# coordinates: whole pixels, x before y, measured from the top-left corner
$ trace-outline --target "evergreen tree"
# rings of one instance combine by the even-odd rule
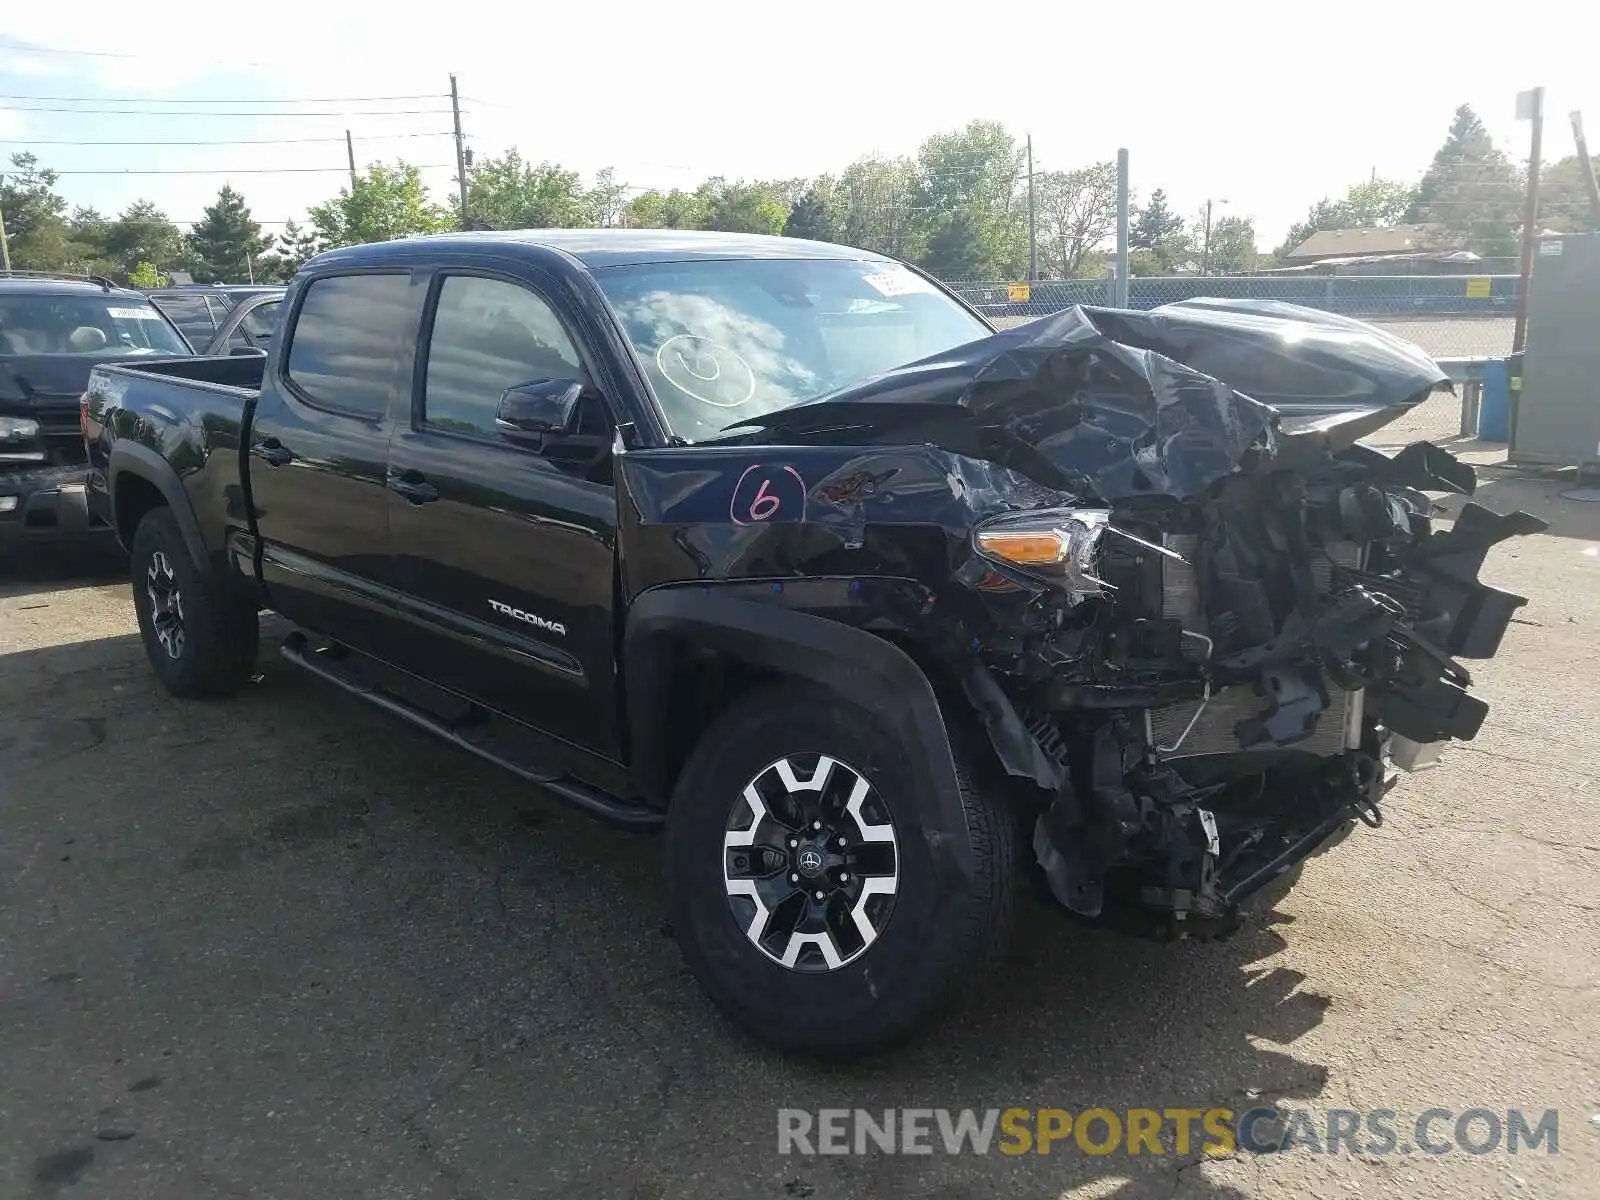
[[[271,248],[274,238],[262,235],[260,225],[253,220],[242,195],[229,185],[224,185],[214,203],[204,210],[203,219],[190,231],[189,242],[194,255],[196,276],[199,281],[240,283],[254,278],[256,260]]]
[[[785,236],[823,241],[838,241],[838,230],[825,192],[814,184],[804,192],[794,204],[784,225],[783,232]]]

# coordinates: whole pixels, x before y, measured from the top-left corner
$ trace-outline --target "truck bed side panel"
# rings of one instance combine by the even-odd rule
[[[126,544],[145,504],[136,498],[152,484],[176,511],[181,526],[197,537],[212,568],[222,570],[229,534],[250,528],[241,461],[249,417],[257,397],[265,360],[258,356],[230,358],[194,358],[94,369],[87,392],[91,503],[116,526]]]

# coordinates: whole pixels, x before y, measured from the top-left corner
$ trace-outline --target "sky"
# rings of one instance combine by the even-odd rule
[[[1600,81],[1590,40],[1572,35],[1570,7],[1528,2],[1513,9],[1357,0],[1332,8],[1220,0],[1204,5],[1145,0],[1133,24],[1111,7],[1022,0],[986,7],[826,0],[766,6],[718,1],[492,6],[465,0],[427,7],[277,0],[254,9],[204,4],[138,6],[81,0],[71,5],[9,4],[0,25],[0,172],[14,152],[28,149],[61,174],[59,189],[71,203],[113,214],[135,199],[151,199],[181,224],[195,221],[225,182],[240,190],[269,233],[347,183],[344,130],[353,132],[358,165],[401,157],[420,166],[437,200],[454,186],[448,75],[457,74],[467,142],[481,158],[515,145],[525,157],[592,173],[610,165],[633,188],[692,187],[705,177],[786,178],[837,171],[862,154],[909,155],[926,136],[987,118],[1033,140],[1036,170],[1072,169],[1129,150],[1135,199],[1161,187],[1185,217],[1212,199],[1215,214],[1253,217],[1261,246],[1271,247],[1311,204],[1371,175],[1418,179],[1461,103],[1471,103],[1508,155],[1526,158],[1529,126],[1514,119],[1517,91],[1546,87],[1546,159],[1572,153],[1568,110],[1586,108],[1591,138],[1600,143]]]

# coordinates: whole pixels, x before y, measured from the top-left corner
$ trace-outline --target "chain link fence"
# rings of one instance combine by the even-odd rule
[[[1307,273],[1284,275],[1133,278],[1129,287],[1129,307],[1147,309],[1200,296],[1278,300],[1369,321],[1415,343],[1436,358],[1502,356],[1510,353],[1519,283],[1517,274],[1461,274],[1320,275]],[[949,286],[1000,328],[1012,327],[1077,304],[1104,305],[1111,302],[1112,280],[1092,279],[1017,281],[946,281]]]

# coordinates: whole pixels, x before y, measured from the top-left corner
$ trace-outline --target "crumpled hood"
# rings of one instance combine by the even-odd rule
[[[1424,351],[1373,326],[1336,315],[1279,302],[1197,299],[1144,312],[1079,306],[888,372],[813,402],[763,416],[732,431],[738,441],[851,443],[926,442],[1013,468],[1046,485],[1113,503],[1149,494],[1192,500],[1217,480],[1244,467],[1293,467],[1306,453],[1336,452],[1399,416],[1449,380]]]

